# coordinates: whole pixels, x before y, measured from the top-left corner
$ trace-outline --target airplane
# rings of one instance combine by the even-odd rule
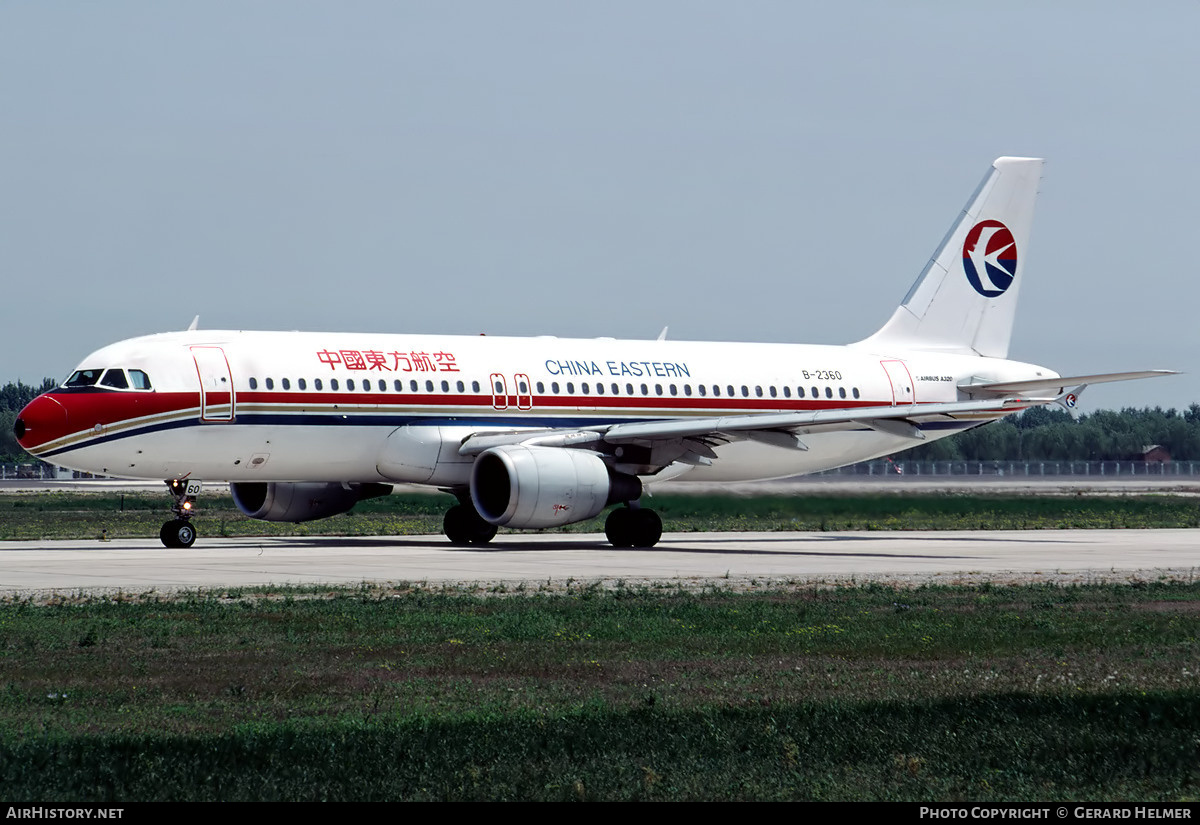
[[[615,504],[604,525],[607,538],[616,547],[653,547],[663,534],[661,518],[641,503],[646,486],[668,479],[728,482],[808,474],[879,457],[981,425],[1029,407],[1057,403],[1071,410],[1086,385],[1171,374],[1161,370],[1064,377],[1046,367],[1006,360],[1043,159],[1003,157],[996,160],[891,318],[873,335],[847,346],[608,339],[202,330],[161,333],[118,342],[88,355],[62,385],[35,398],[20,413],[13,432],[29,454],[68,468],[123,478],[165,479],[175,504],[159,535],[165,547],[191,547],[197,536],[191,517],[204,481],[227,481],[238,509],[257,520],[297,522],[333,516],[405,483],[435,486],[457,497],[444,518],[444,533],[454,544],[485,544],[502,528],[542,529],[588,520]]]

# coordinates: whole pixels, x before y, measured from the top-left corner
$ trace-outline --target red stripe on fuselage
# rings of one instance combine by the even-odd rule
[[[135,419],[196,409],[198,415],[199,401],[198,392],[68,392],[51,391],[36,398],[21,411],[20,416],[26,423],[27,433],[20,441],[23,448],[31,449],[70,434]],[[65,411],[65,415],[48,415],[51,403]]]
[[[384,408],[400,412],[407,407],[428,409],[443,407],[450,411],[473,407],[493,418],[562,411],[617,414],[653,411],[655,417],[669,417],[672,412],[723,414],[814,411],[887,405],[876,401],[841,399],[802,399],[654,396],[534,395],[532,406],[519,410],[516,395],[508,396],[508,410],[495,411],[491,394],[433,394],[353,392],[256,391],[237,392],[238,408],[251,415],[255,405],[284,405],[302,412],[307,408],[336,406],[343,409]],[[21,414],[29,430],[19,442],[29,450],[71,434],[153,416],[194,412],[199,421],[199,392],[49,392],[30,403]]]
[[[494,410],[492,394],[438,394],[339,392],[305,393],[261,390],[238,392],[237,405],[274,404],[325,406],[333,405],[346,406],[481,407],[499,415],[516,415],[544,410],[594,410],[608,412],[637,411],[651,409],[668,416],[672,409],[684,411],[741,412],[786,412],[888,406],[890,402],[842,399],[739,398],[667,396],[533,395],[532,407],[518,409],[516,395],[507,396],[508,410]]]

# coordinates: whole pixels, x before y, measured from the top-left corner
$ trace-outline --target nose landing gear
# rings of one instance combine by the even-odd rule
[[[172,509],[177,518],[163,524],[160,530],[160,539],[166,548],[187,548],[195,544],[196,532],[191,520],[199,486],[199,482],[189,482],[183,479],[166,480],[168,491],[175,499]]]

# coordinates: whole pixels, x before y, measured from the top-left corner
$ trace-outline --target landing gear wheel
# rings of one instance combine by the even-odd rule
[[[491,541],[497,533],[497,527],[484,520],[472,506],[459,504],[450,508],[445,515],[443,525],[444,533],[451,542],[456,545],[485,544]]]
[[[607,538],[614,547],[634,547],[647,548],[652,547],[660,540],[662,532],[662,520],[655,511],[646,509],[633,509],[625,507],[620,507],[612,511],[606,520],[605,531]]]
[[[621,548],[633,546],[632,530],[633,524],[633,511],[626,507],[618,507],[611,512],[605,522],[605,534],[611,544],[615,547]]]
[[[189,520],[177,519],[165,523],[160,530],[160,539],[165,547],[172,548],[188,548],[194,544],[196,537],[196,532]]]
[[[633,538],[632,547],[649,548],[655,546],[661,538],[662,532],[662,520],[654,510],[640,509],[632,512],[634,516],[633,525]]]

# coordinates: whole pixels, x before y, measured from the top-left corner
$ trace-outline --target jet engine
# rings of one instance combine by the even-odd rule
[[[325,518],[349,511],[360,501],[389,494],[393,490],[390,485],[371,483],[359,484],[331,483],[237,482],[230,485],[234,502],[241,512],[252,518],[275,522],[300,522]]]
[[[523,529],[550,527],[582,521],[597,515],[607,504],[638,499],[641,494],[641,483],[637,477],[613,472],[596,453],[574,449],[513,445],[490,448],[479,455],[472,468],[470,487],[471,499],[478,513],[490,524]]]

